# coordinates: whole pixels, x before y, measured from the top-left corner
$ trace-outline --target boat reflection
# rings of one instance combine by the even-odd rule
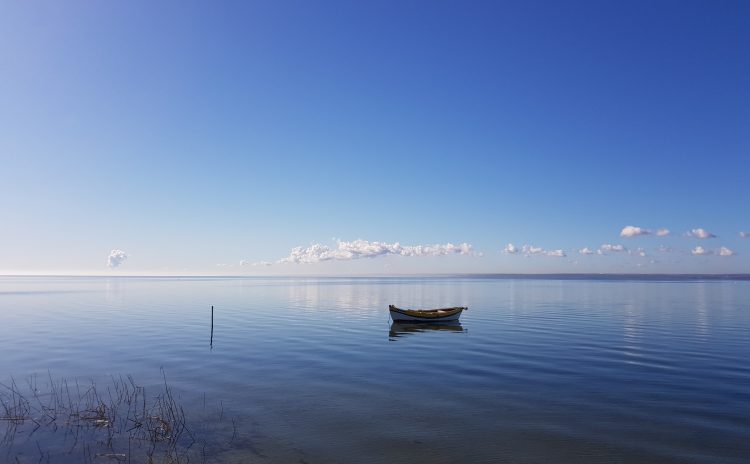
[[[395,321],[397,322],[392,322],[389,328],[389,339],[394,340],[398,338],[414,334],[431,331],[461,332],[465,332],[468,330],[463,327],[459,321],[450,321],[430,323],[420,322],[413,322]]]

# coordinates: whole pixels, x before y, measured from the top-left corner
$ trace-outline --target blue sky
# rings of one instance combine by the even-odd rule
[[[750,149],[750,4],[743,2],[19,2],[0,4],[0,200],[4,217],[0,229],[0,273],[147,274],[376,274],[469,272],[750,272],[750,232],[748,165]],[[640,236],[621,236],[626,225],[642,228]]]

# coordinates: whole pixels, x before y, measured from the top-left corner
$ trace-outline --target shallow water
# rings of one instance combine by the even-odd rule
[[[80,278],[0,277],[0,383],[32,376],[107,381],[110,377],[129,374],[148,388],[162,384],[162,368],[188,415],[197,421],[207,406],[232,419],[236,434],[231,441],[219,435],[208,448],[209,462],[405,463],[512,462],[747,462],[750,445],[750,281],[475,278],[307,279],[279,278]],[[391,303],[406,307],[469,306],[458,327],[390,326],[386,307]],[[211,304],[215,307],[213,343],[210,347]]]

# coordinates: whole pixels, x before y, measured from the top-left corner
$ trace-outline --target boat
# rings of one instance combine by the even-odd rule
[[[466,307],[457,307],[434,309],[405,309],[399,308],[393,305],[389,305],[390,316],[393,321],[431,322],[453,321],[458,320],[462,312],[469,309]]]

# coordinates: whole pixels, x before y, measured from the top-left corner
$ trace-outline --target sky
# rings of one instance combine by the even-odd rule
[[[117,2],[3,1],[0,11],[0,274],[205,275],[382,275],[456,273],[750,273],[750,2],[741,1],[471,1],[401,1],[365,2],[327,1]]]

